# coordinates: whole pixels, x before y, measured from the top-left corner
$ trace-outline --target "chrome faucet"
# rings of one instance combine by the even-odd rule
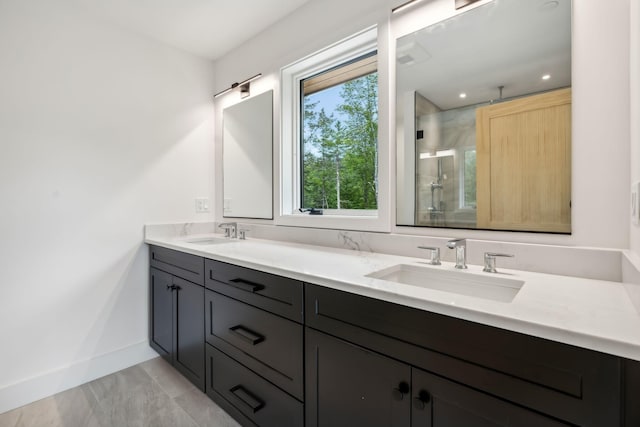
[[[226,223],[222,223],[217,226],[225,230],[225,238],[236,238],[237,236],[237,222],[230,222]]]
[[[455,248],[456,252],[456,262],[455,269],[467,269],[466,260],[466,239],[452,239],[447,242],[447,247],[451,249]]]

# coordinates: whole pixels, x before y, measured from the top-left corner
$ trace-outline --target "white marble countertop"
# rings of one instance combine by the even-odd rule
[[[442,270],[454,270],[453,263],[443,262],[441,266],[430,266],[417,258],[255,239],[210,245],[194,244],[187,241],[209,237],[221,238],[221,235],[191,235],[187,237],[146,237],[145,243],[156,245],[308,282],[454,317],[640,361],[640,316],[622,283],[497,268],[501,277],[525,281],[524,285],[511,302],[501,302],[367,277],[370,273],[399,264],[410,264]],[[470,265],[462,274],[487,276],[479,265]]]

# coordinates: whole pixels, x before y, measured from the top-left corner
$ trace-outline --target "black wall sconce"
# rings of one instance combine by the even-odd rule
[[[239,88],[241,98],[247,98],[250,94],[250,83],[263,76],[261,73],[258,74],[243,81],[239,83],[237,82],[233,83],[230,87],[214,95],[214,98],[217,98],[221,96]]]
[[[392,13],[399,13],[423,0],[410,0],[392,9]]]
[[[460,9],[476,2],[480,0],[455,0],[455,7],[456,9]]]
[[[398,13],[416,4],[423,0],[411,0],[398,6],[392,9],[392,13]],[[455,9],[460,9],[480,0],[455,0]]]

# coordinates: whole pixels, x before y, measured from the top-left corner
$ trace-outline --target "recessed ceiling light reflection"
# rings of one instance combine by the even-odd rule
[[[551,76],[550,74],[546,74],[542,76],[542,80],[548,80],[552,77]]]
[[[459,97],[463,99],[467,97],[467,94],[465,93],[461,93],[460,92]]]

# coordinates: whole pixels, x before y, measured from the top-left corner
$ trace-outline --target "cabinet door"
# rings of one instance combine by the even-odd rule
[[[175,317],[176,321],[174,343],[174,365],[181,373],[202,390],[204,390],[205,349],[204,322],[204,288],[200,286],[178,278],[174,277],[173,282],[175,289]]]
[[[569,425],[554,420],[512,404],[420,370],[412,368],[412,396],[413,400],[412,415],[412,427],[559,427]]]
[[[151,268],[150,271],[150,279],[151,283],[150,290],[150,344],[159,354],[170,362],[173,350],[173,289],[172,276],[164,272]]]
[[[410,423],[410,367],[406,365],[306,327],[306,427],[351,427],[356,426],[379,427],[408,427]]]

